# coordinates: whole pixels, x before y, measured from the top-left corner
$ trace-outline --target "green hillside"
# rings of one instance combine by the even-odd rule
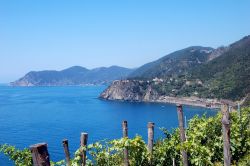
[[[240,99],[250,92],[250,35],[241,40],[229,46],[228,50],[220,56],[209,62],[208,63],[193,69],[190,73],[190,78],[199,78],[204,84],[204,92],[213,96],[213,95],[220,98]]]
[[[148,63],[142,66],[137,69],[132,73],[128,76],[132,79],[135,78],[143,79],[158,77],[163,78],[171,76],[169,75],[174,75],[185,74],[189,69],[191,67],[199,66],[204,63],[208,61],[209,57],[209,56],[214,49],[209,47],[193,46],[192,46],[169,54],[153,62]]]
[[[162,79],[156,83],[152,82],[150,84],[160,95],[177,96],[194,96],[208,98],[222,98],[236,100],[242,99],[250,93],[250,36],[247,36],[242,39],[224,48],[213,49],[208,47],[190,47],[170,54],[156,61],[144,65],[133,72],[130,76],[131,79],[146,80],[144,79],[151,80],[156,77]]]

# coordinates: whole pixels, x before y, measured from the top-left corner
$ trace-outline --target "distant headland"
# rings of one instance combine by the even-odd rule
[[[16,81],[10,83],[11,86],[69,86],[92,85],[96,85],[109,84],[113,81],[117,79],[123,79],[127,77],[130,73],[134,71],[134,69],[131,69],[118,66],[105,67],[101,67],[90,70],[86,68],[79,66],[75,66],[59,71],[52,70],[36,71],[32,71],[28,73],[23,77],[19,79]]]

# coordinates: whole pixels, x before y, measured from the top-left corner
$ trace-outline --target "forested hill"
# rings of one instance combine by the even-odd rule
[[[218,55],[216,54],[220,54],[222,52],[214,51],[214,49],[210,47],[192,46],[169,54],[155,61],[146,64],[140,67],[128,76],[133,79],[134,78],[150,78],[159,77],[161,78],[168,77],[175,74],[175,75],[184,74],[188,71],[190,67],[193,67],[198,66],[212,59]]]
[[[225,98],[238,99],[243,97],[250,92],[250,36],[247,36],[242,39],[230,45],[227,50],[222,55],[207,63],[198,67],[194,68],[190,73],[190,78],[194,79],[199,78],[204,84],[204,93],[209,93],[218,97]]]
[[[114,80],[119,79],[123,79],[127,77],[133,70],[134,69],[130,69],[117,66],[105,67],[96,68],[91,70],[85,68],[80,66],[74,66],[67,69],[60,71],[47,70],[45,71],[33,71],[28,73],[23,77],[16,81],[11,83],[11,85],[16,86],[59,86],[76,85],[97,84],[106,84],[110,83]]]
[[[107,90],[102,93],[102,96],[108,96],[107,99],[111,98],[114,99],[118,98],[123,100],[124,96],[118,96],[117,92],[126,96],[140,96],[137,98],[142,98],[146,96],[148,99],[153,93],[154,98],[158,98],[162,96],[182,97],[184,96],[188,97],[193,96],[203,98],[210,98],[239,100],[250,94],[250,36],[247,36],[242,39],[226,47],[220,47],[216,49],[208,47],[191,47],[169,54],[158,60],[144,65],[135,70],[134,72],[129,75],[129,80],[119,83],[119,85],[127,84],[123,86],[129,87],[128,85],[135,85],[130,87],[123,93],[123,87],[119,86],[120,88],[113,91],[110,89],[114,89],[118,86],[112,84]],[[132,97],[127,100],[134,100]],[[104,93],[109,92],[109,95]]]

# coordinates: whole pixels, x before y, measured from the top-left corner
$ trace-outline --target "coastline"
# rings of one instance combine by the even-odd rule
[[[216,109],[220,108],[222,103],[219,100],[215,99],[208,99],[193,97],[175,97],[165,96],[161,96],[157,99],[153,100],[144,100],[146,99],[140,100],[134,100],[118,99],[114,99],[99,97],[99,98],[103,100],[114,101],[119,101],[136,102],[154,103],[172,104],[179,104],[189,106],[205,108],[210,109]]]
[[[208,99],[193,97],[174,97],[166,96],[162,96],[157,99],[156,102],[162,103],[179,104],[190,106],[206,108],[212,109],[216,109],[220,108],[222,103],[216,99]]]
[[[230,100],[213,98],[201,98],[197,96],[188,96],[188,97],[159,94],[158,91],[146,82],[140,81],[122,80],[118,80],[113,82],[110,86],[101,93],[99,97],[103,99],[110,100],[124,101],[139,102],[163,103],[175,104],[179,104],[191,106],[207,108],[216,109],[221,108],[222,103],[223,104],[227,104],[231,107],[235,107],[236,103]]]

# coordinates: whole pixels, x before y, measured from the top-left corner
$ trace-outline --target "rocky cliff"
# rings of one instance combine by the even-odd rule
[[[199,98],[194,96],[190,97],[178,97],[162,95],[156,91],[154,85],[159,83],[157,82],[159,81],[148,81],[128,80],[117,80],[112,83],[105,91],[101,93],[100,98],[107,100],[129,101],[142,102],[168,103],[175,104],[181,104],[195,106],[201,107],[218,108],[220,107],[220,101],[216,99],[209,99]]]
[[[118,81],[114,81],[100,96],[101,98],[109,100],[115,100],[134,101],[153,101],[159,99],[159,95],[156,91],[152,89],[151,85],[146,82],[147,81],[128,80],[116,80]]]

